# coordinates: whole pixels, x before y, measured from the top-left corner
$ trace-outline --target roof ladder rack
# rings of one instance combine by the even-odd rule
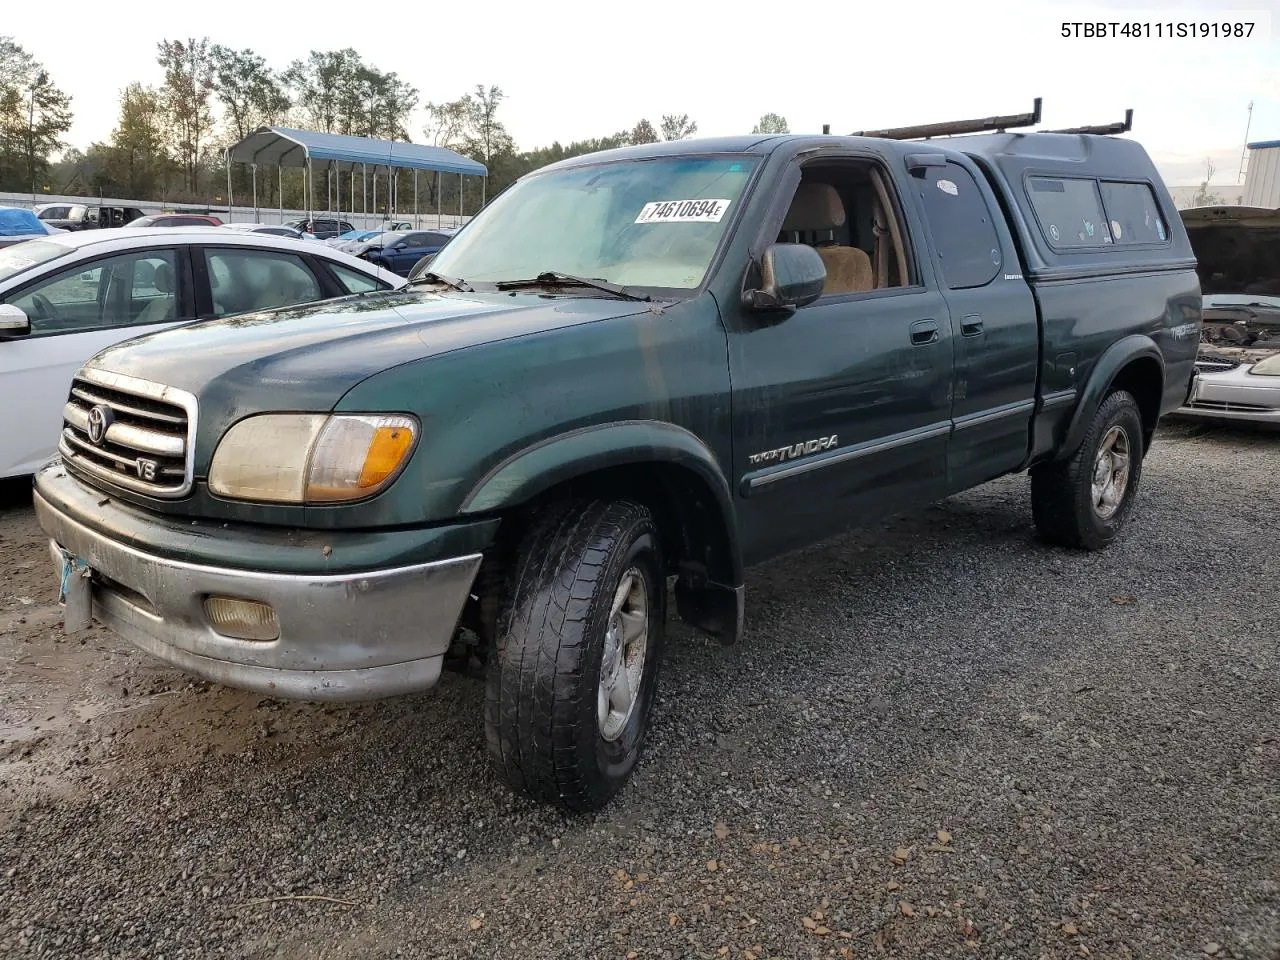
[[[1110,124],[1098,125],[1090,125],[1047,131],[1046,132],[1065,134],[1080,134],[1111,135],[1129,132],[1132,128],[1133,109],[1126,109],[1124,120]]]
[[[997,131],[1002,132],[1007,129],[1034,126],[1042,120],[1042,98],[1038,97],[1034,101],[1033,110],[1028,113],[969,120],[953,121],[906,127],[854,132],[851,136],[856,136],[900,140],[928,139],[934,137]]]

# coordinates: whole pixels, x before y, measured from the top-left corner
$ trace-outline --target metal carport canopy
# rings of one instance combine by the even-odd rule
[[[408,169],[436,171],[474,176],[487,176],[487,168],[482,164],[446,148],[380,139],[368,138],[280,127],[263,127],[226,149],[232,162],[272,166],[305,167],[308,159]]]

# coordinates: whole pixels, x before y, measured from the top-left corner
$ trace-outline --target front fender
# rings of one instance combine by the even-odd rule
[[[560,484],[604,469],[642,464],[671,464],[697,474],[714,498],[726,537],[730,582],[741,583],[741,565],[736,533],[735,513],[730,487],[711,450],[692,432],[670,423],[646,419],[594,425],[554,436],[524,448],[503,460],[482,477],[463,499],[458,512],[462,515],[488,513],[519,505]]]
[[[1060,447],[1057,459],[1064,459],[1072,455],[1079,447],[1101,403],[1109,393],[1118,373],[1136,359],[1153,359],[1159,366],[1163,385],[1165,366],[1164,356],[1152,338],[1143,334],[1133,334],[1118,340],[1105,350],[1099,359],[1082,391],[1064,440]]]

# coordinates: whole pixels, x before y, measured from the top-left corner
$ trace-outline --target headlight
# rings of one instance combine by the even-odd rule
[[[209,489],[217,495],[235,499],[285,503],[330,503],[366,498],[387,487],[407,461],[416,440],[416,419],[402,415],[267,414],[250,417],[229,428],[217,446],[209,472]]]
[[[1262,360],[1254,364],[1249,371],[1252,374],[1267,376],[1280,376],[1280,352]]]

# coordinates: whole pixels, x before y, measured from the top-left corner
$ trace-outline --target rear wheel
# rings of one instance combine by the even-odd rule
[[[636,763],[646,733],[665,625],[665,584],[658,529],[646,507],[627,501],[573,503],[535,524],[520,547],[507,604],[500,619],[495,648],[487,663],[486,730],[491,759],[498,771],[515,789],[574,810],[598,809],[622,786]]]
[[[1031,471],[1033,516],[1039,533],[1047,541],[1061,545],[1091,550],[1103,549],[1114,540],[1131,513],[1141,476],[1143,449],[1143,427],[1139,407],[1130,392],[1119,390],[1109,395],[1099,407],[1079,448],[1069,459],[1038,466]]]

